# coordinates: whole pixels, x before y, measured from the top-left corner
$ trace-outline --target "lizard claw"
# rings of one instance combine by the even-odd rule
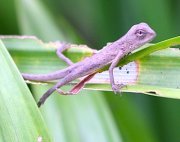
[[[114,91],[115,94],[122,92],[119,90],[125,86],[126,85],[122,84],[113,84],[112,86],[112,90]]]

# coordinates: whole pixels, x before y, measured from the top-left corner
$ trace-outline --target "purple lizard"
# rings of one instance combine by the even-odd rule
[[[47,81],[60,79],[57,83],[44,94],[40,99],[38,103],[39,108],[52,93],[58,89],[58,93],[59,92],[62,94],[67,94],[69,93],[65,93],[61,90],[57,88],[59,88],[76,79],[81,77],[95,73],[97,70],[109,64],[110,64],[109,72],[111,87],[112,85],[112,90],[116,93],[120,91],[120,88],[124,87],[123,86],[122,84],[115,84],[114,80],[113,71],[113,70],[117,65],[120,59],[121,59],[126,55],[132,51],[145,44],[146,43],[150,42],[156,35],[155,31],[154,31],[145,23],[141,23],[131,27],[129,31],[126,34],[116,41],[110,44],[109,44],[100,50],[96,54],[81,61],[73,64],[70,60],[61,53],[67,46],[65,45],[60,48],[57,49],[57,55],[67,63],[71,66],[64,69],[47,74],[27,74],[23,73],[22,75],[25,80],[42,81]]]

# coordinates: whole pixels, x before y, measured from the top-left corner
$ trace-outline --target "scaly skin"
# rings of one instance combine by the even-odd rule
[[[62,59],[66,61],[70,66],[65,69],[51,73],[47,74],[40,74],[36,75],[30,74],[22,74],[24,79],[28,80],[39,81],[44,81],[55,80],[60,79],[58,83],[47,91],[41,98],[39,102],[38,103],[39,108],[51,94],[57,89],[63,94],[65,94],[64,92],[58,89],[64,85],[80,77],[82,77],[93,73],[97,70],[107,65],[108,64],[110,64],[109,72],[111,87],[112,85],[112,90],[116,93],[120,91],[120,88],[124,85],[120,84],[115,84],[114,80],[113,71],[113,70],[121,59],[126,55],[132,51],[145,44],[146,43],[150,42],[156,35],[156,33],[145,23],[141,23],[131,27],[129,31],[122,37],[116,41],[108,45],[103,48],[97,53],[90,57],[84,59],[84,60],[74,64],[60,53],[61,52],[57,52],[58,56]],[[58,50],[62,52],[62,49]]]

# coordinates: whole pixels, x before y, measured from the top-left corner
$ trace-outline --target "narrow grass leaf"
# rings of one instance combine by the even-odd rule
[[[1,112],[0,118],[0,122],[1,134],[0,141],[13,142],[25,141],[28,142],[36,141],[41,138],[45,141],[51,141],[50,137],[41,115],[33,98],[20,74],[2,42],[0,40],[0,75],[1,73],[0,82],[0,114]]]

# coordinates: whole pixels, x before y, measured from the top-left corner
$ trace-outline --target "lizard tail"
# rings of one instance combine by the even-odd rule
[[[49,89],[40,99],[37,104],[39,108],[43,103],[44,105],[44,103],[46,100],[56,89],[57,88],[53,87]]]
[[[68,74],[69,70],[70,69],[65,69],[57,71],[51,73],[45,74],[32,74],[22,73],[22,75],[25,80],[38,81],[47,81],[56,80],[60,79],[64,77]]]

